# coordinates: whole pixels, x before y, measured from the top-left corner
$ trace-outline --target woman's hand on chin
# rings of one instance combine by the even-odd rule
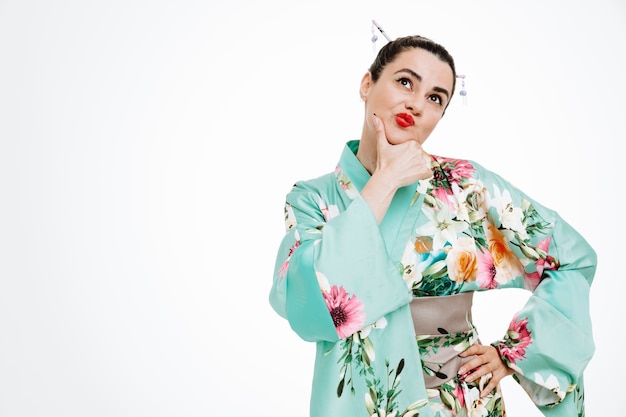
[[[374,114],[372,117],[377,139],[377,149],[376,168],[373,174],[384,177],[386,182],[393,185],[395,189],[414,183],[419,180],[432,177],[432,173],[429,155],[425,152],[417,140],[408,140],[402,143],[396,144],[390,144],[386,136],[384,124],[380,118]]]

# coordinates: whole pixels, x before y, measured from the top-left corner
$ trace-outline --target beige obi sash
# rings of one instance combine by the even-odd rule
[[[449,296],[418,297],[412,300],[410,306],[424,374],[425,383],[427,388],[435,388],[457,376],[458,369],[473,357],[462,358],[457,355],[479,340],[471,319],[471,311],[473,296],[473,292],[467,292]]]

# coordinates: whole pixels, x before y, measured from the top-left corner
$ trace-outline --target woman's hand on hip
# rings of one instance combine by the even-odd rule
[[[458,356],[462,357],[475,356],[461,367],[458,372],[459,376],[467,382],[471,382],[479,379],[485,375],[492,374],[488,383],[481,391],[480,396],[484,397],[496,388],[501,379],[515,372],[503,362],[497,349],[491,345],[486,345],[474,344]]]

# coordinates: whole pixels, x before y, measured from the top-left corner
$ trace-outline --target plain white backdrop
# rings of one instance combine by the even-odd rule
[[[418,33],[444,44],[456,59],[458,72],[467,76],[467,103],[458,96],[425,147],[430,153],[474,159],[501,174],[546,205],[556,209],[586,237],[600,255],[591,301],[597,352],[586,373],[588,416],[615,414],[605,388],[615,374],[614,346],[625,310],[620,291],[625,277],[620,260],[623,233],[621,180],[625,89],[626,6],[620,0],[503,2],[494,0],[460,1],[198,1],[186,0],[32,1],[0,0],[0,417],[263,416],[284,417],[307,416],[314,346],[298,339],[268,304],[275,252],[283,233],[283,200],[293,182],[332,171],[345,141],[359,136],[362,117],[357,85],[374,56],[370,19],[376,19],[392,37]],[[500,337],[528,294],[502,291],[476,296],[475,317],[484,342]],[[504,387],[510,417],[540,416],[511,380]]]

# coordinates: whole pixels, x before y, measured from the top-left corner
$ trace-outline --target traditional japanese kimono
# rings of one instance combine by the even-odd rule
[[[457,372],[460,366],[458,354],[479,339],[470,317],[473,292],[507,288],[524,288],[530,291],[526,305],[513,317],[501,340],[493,342],[505,363],[516,371],[514,376],[545,416],[584,416],[583,391],[583,372],[594,351],[589,310],[589,289],[596,267],[596,254],[586,241],[555,212],[543,207],[497,175],[472,161],[431,156],[433,177],[399,189],[380,225],[359,193],[371,177],[355,156],[359,141],[348,142],[335,172],[309,181],[298,182],[288,194],[285,207],[286,234],[278,251],[270,300],[277,313],[286,318],[295,332],[303,339],[317,344],[310,408],[311,417],[402,416],[505,416],[504,405],[499,388],[483,399],[478,396],[488,377],[468,383]]]

